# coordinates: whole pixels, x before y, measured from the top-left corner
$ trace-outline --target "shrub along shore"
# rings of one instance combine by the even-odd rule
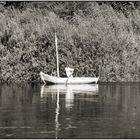
[[[42,71],[45,73],[52,75],[56,75],[56,58],[54,33],[56,32],[58,38],[59,56],[60,76],[66,76],[65,67],[68,66],[74,68],[74,76],[100,76],[100,82],[115,82],[140,81],[140,6],[139,2],[2,2],[0,5],[0,81],[27,81],[29,82],[40,81],[40,77],[39,72]]]

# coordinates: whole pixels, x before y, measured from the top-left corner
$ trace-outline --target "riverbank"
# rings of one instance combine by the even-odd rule
[[[3,4],[0,13],[0,81],[26,81],[31,82],[35,81],[40,82],[40,70],[51,75],[56,75],[56,61],[54,32],[56,31],[58,40],[60,67],[60,76],[66,76],[64,67],[69,66],[74,68],[74,76],[100,76],[100,82],[115,82],[140,81],[140,46],[139,48],[140,40],[140,23],[139,25],[140,17],[140,11],[139,6],[135,6],[133,2],[128,3],[125,10],[123,9],[119,10],[113,7],[113,4],[102,2],[103,3],[95,2],[39,2],[41,3],[33,2],[22,2],[16,5],[14,2],[10,4]]]

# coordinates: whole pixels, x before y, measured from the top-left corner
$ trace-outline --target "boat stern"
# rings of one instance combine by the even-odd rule
[[[42,71],[40,73],[41,80],[45,83],[43,84],[46,84],[45,80],[43,75],[44,75]]]

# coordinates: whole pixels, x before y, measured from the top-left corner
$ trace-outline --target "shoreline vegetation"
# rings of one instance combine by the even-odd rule
[[[59,58],[60,76],[62,77],[66,76],[65,69],[68,66],[74,68],[74,75],[79,77],[84,76],[88,77],[99,76],[100,82],[133,82],[131,81],[140,82],[140,2],[87,2],[14,2],[0,2],[0,81],[15,82],[25,81],[32,82],[40,82],[40,71],[55,76],[56,74],[56,58],[54,33],[57,33],[59,53]]]

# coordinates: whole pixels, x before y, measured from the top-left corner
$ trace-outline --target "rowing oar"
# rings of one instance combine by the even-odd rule
[[[71,75],[69,75],[68,79],[66,81],[66,86],[68,81],[72,74],[71,72]]]

